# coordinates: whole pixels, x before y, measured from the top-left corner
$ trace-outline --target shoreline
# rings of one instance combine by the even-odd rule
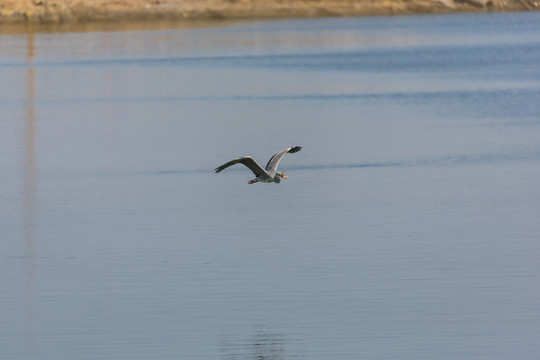
[[[540,9],[540,0],[111,0],[0,0],[0,24],[67,24],[101,22],[113,23],[127,21],[161,21],[234,20],[328,17],[401,15],[449,13],[534,11]]]

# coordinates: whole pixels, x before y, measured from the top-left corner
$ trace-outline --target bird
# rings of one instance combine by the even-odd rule
[[[277,170],[278,165],[283,156],[287,153],[295,153],[300,151],[303,148],[299,146],[294,146],[282,150],[271,157],[264,170],[251,156],[245,156],[234,159],[216,168],[214,173],[219,173],[223,170],[229,167],[239,163],[243,164],[253,172],[256,177],[255,179],[249,181],[248,184],[253,184],[257,182],[268,183],[280,183],[282,178],[288,179],[288,176],[284,175],[285,169],[279,173]]]

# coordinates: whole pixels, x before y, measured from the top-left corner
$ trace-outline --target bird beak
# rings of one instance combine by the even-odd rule
[[[281,177],[285,179],[288,179],[288,176],[284,175],[285,170],[284,170],[279,174],[280,176]]]

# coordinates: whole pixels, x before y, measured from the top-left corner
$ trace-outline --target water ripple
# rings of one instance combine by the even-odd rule
[[[480,164],[514,163],[519,162],[533,161],[535,162],[540,161],[540,150],[531,152],[519,152],[508,154],[487,154],[465,155],[452,155],[439,157],[412,159],[400,161],[377,162],[339,163],[329,163],[315,164],[295,165],[285,166],[287,170],[294,171],[309,171],[313,170],[322,171],[328,171],[340,169],[358,169],[391,168],[406,167],[410,168],[419,167],[442,166],[462,166]],[[125,172],[119,173],[113,172],[101,173],[100,176],[159,176],[186,175],[209,174],[215,173],[212,168],[204,169],[200,168],[198,169],[175,169],[148,171],[134,172],[129,173]],[[239,166],[228,169],[227,172],[249,172],[246,168]]]

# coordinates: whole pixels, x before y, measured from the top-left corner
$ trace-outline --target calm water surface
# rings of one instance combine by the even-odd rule
[[[0,303],[0,358],[10,359],[532,359],[540,354],[540,14],[510,14],[302,20],[216,24],[206,28],[157,27],[149,30],[4,33],[0,37]],[[303,145],[302,152],[285,156],[281,164],[290,177],[279,184],[246,185],[253,175],[240,165],[217,175],[211,169],[237,156],[250,154],[264,164],[273,153],[292,145]]]

